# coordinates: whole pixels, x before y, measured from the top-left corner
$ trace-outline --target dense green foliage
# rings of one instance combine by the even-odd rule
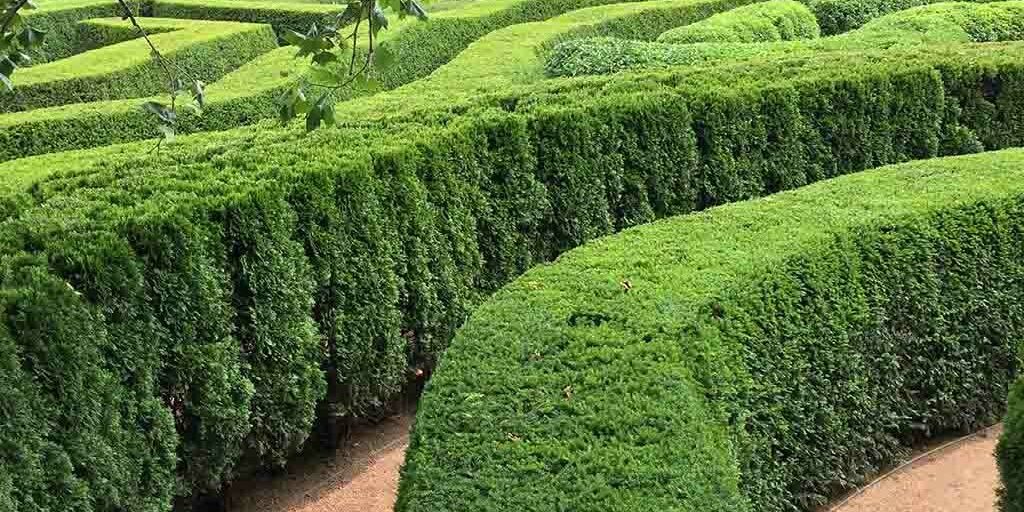
[[[1004,419],[1004,429],[996,450],[997,461],[1002,485],[999,495],[999,507],[1002,512],[1017,512],[1024,511],[1024,379],[1019,379],[1011,388],[1008,403],[1008,410]]]
[[[40,5],[39,9],[23,13],[32,26],[46,33],[46,45],[32,54],[33,60],[37,63],[59,60],[86,50],[79,42],[79,21],[96,18],[103,18],[120,15],[120,9],[114,0],[70,0],[61,2],[47,2]],[[131,2],[134,6],[137,2]]]
[[[422,399],[396,510],[593,510],[766,511],[811,509],[897,459],[911,442],[930,432],[973,429],[997,420],[1017,368],[1016,352],[1024,334],[1024,215],[1024,152],[1017,150],[862,172],[764,199],[658,222],[590,243],[522,276],[477,309],[446,352]]]
[[[301,127],[261,125],[186,137],[154,154],[149,141],[19,159],[0,164],[0,468],[0,508],[98,511],[165,510],[172,496],[216,490],[245,466],[279,465],[305,443],[317,416],[367,416],[402,390],[414,368],[430,371],[464,319],[489,295],[523,272],[587,241],[656,219],[759,196],[884,164],[1019,145],[1024,137],[1024,47],[1021,43],[971,44],[1018,38],[1012,2],[981,12],[969,7],[932,7],[948,21],[905,29],[887,17],[846,36],[851,42],[752,59],[728,57],[694,66],[572,79],[545,79],[545,56],[561,42],[603,36],[651,42],[667,31],[752,2],[748,0],[666,0],[616,3],[611,0],[483,0],[439,5],[429,22],[397,21],[379,36],[397,62],[378,77],[384,92],[368,86],[339,94],[339,128],[305,136]],[[269,25],[287,26],[273,9],[298,12],[306,8],[239,0],[155,0],[150,7],[177,6],[203,18],[202,7],[259,12],[260,55],[209,85],[202,117],[182,113],[182,131],[217,130],[275,117],[275,98],[308,74],[289,47],[273,49]],[[707,445],[669,448],[681,460],[714,460],[662,476],[691,479],[693,494],[746,506],[738,490],[754,485],[768,510],[802,492],[804,505],[830,493],[829,468],[766,464],[752,453],[739,473],[729,449],[737,432],[709,423],[697,428]],[[0,159],[142,139],[153,132],[136,98],[64,105],[0,115]],[[84,60],[83,49],[142,43],[110,23],[79,23],[72,53]],[[995,408],[988,401],[943,423],[931,417],[954,410],[940,399],[919,413],[936,428],[969,427]],[[697,418],[720,412],[684,380],[668,384],[681,395],[660,394]],[[842,468],[842,486],[901,448],[882,439],[875,455]],[[979,392],[1003,386],[997,367]],[[779,425],[793,425],[798,412],[779,413]],[[748,448],[775,432],[752,432]],[[431,509],[422,493],[406,504]],[[77,414],[83,427],[67,431]]]
[[[141,39],[134,39],[83,53],[54,62],[31,67],[18,73],[17,88],[3,96],[0,112],[20,111],[65,104],[113,99],[142,97],[160,93],[166,87],[163,67],[165,63],[153,59],[147,43]],[[214,82],[222,76],[277,46],[272,29],[268,25],[148,18],[143,21],[144,28],[155,33],[150,37],[164,55],[166,64],[179,71],[207,82]],[[104,42],[123,37],[126,25],[119,17],[82,22],[91,27],[90,38]]]
[[[217,486],[248,449],[272,464],[295,450],[309,432],[317,402],[331,386],[341,408],[355,414],[372,408],[402,387],[408,365],[430,365],[471,310],[484,296],[531,266],[596,237],[661,217],[800,185],[826,177],[940,152],[1019,143],[1016,52],[1005,52],[1006,64],[985,63],[984,53],[935,56],[945,74],[931,67],[907,67],[908,55],[865,55],[855,76],[826,60],[794,73],[793,82],[758,83],[766,74],[752,66],[745,86],[730,73],[655,77],[680,87],[674,91],[652,82],[640,90],[632,77],[612,78],[597,89],[522,92],[516,113],[499,112],[482,105],[442,128],[419,125],[333,130],[302,138],[299,132],[250,130],[183,141],[174,151],[146,157],[129,147],[9,162],[2,170],[12,188],[5,197],[4,254],[30,253],[46,279],[71,286],[57,289],[91,314],[47,317],[70,333],[87,333],[99,353],[135,354],[153,365],[132,364],[138,395],[151,396],[172,406],[173,428],[166,417],[151,434],[179,441],[181,492]],[[42,489],[53,484],[54,472],[33,473],[28,463],[45,455],[43,448],[4,463]],[[62,454],[73,448],[58,430],[32,433]],[[975,97],[978,85],[993,78],[1005,85],[991,97]],[[103,480],[86,480],[82,492],[94,498]],[[42,362],[31,369],[34,382],[52,370]],[[946,148],[952,135],[965,136],[973,144]],[[121,380],[111,400],[121,400],[130,389]],[[324,381],[324,368],[338,368],[338,381]],[[90,394],[61,395],[63,400],[95,400]],[[169,489],[163,480],[148,485],[152,489]],[[727,89],[708,89],[719,78]],[[957,116],[947,104],[964,104]],[[23,414],[46,415],[30,406]]]
[[[250,23],[270,24],[279,32],[290,30],[305,32],[315,23],[323,25],[331,15],[343,11],[345,7],[333,2],[314,3],[310,2],[259,0],[152,0],[148,7],[148,15],[166,18],[177,18],[230,21]]]
[[[1013,1],[989,4],[949,3],[921,7],[888,15],[873,21],[854,31],[837,36],[810,41],[752,44],[731,43],[717,44],[666,44],[660,40],[656,43],[610,38],[576,39],[557,45],[547,57],[546,72],[551,76],[572,76],[613,73],[625,70],[658,68],[685,65],[708,65],[755,59],[778,58],[803,54],[811,56],[826,52],[837,52],[874,48],[890,48],[898,46],[1021,40],[1024,35],[1024,2]]]
[[[871,20],[884,15],[919,6],[937,3],[945,3],[945,0],[801,0],[813,10],[819,22],[823,34],[832,35],[842,33],[858,28]],[[965,0],[983,2],[988,0]]]
[[[491,0],[439,12],[426,23],[405,19],[380,32],[380,42],[396,63],[377,75],[379,86],[359,86],[339,91],[337,99],[361,97],[386,88],[394,88],[428,75],[488,32],[509,25],[546,18],[580,7],[613,3],[613,0],[561,0],[557,2],[526,0]],[[114,100],[69,105],[24,112],[0,115],[0,161],[37,154],[113,144],[152,137],[155,132],[148,114],[138,110],[138,101]],[[592,11],[579,16],[569,14],[562,21],[546,24],[548,31],[537,33],[521,30],[531,25],[516,25],[522,39],[510,47],[507,33],[487,36],[491,43],[486,54],[471,58],[467,56],[453,68],[482,75],[498,65],[498,77],[523,75],[523,62],[529,72],[537,59],[532,50],[553,37],[585,25],[605,27],[598,33],[623,36],[635,34],[645,26],[645,39],[654,39],[662,31],[697,19],[700,12],[712,13],[750,0],[706,0],[692,7],[681,1],[636,3],[631,6],[608,6],[608,11]],[[305,75],[305,71],[289,61],[295,49],[282,48],[271,52],[211,85],[208,90],[209,104],[200,119],[185,112],[178,128],[183,133],[226,129],[277,116],[277,97]],[[430,95],[451,97],[450,83],[443,90],[430,83]],[[641,13],[649,9],[666,13],[662,19],[643,17]],[[518,57],[505,62],[495,56],[494,51]],[[251,3],[223,0],[228,3],[245,6]],[[490,93],[499,90],[495,84],[490,84]],[[624,23],[614,23],[614,18],[624,18]],[[264,22],[270,19],[257,17],[252,19]],[[488,59],[486,64],[479,61],[480,56]]]
[[[806,6],[794,0],[771,0],[766,2],[752,4],[713,16],[705,20],[666,31],[658,37],[658,42],[683,44],[705,42],[727,42],[746,43],[780,41],[817,38],[820,34],[816,17]]]

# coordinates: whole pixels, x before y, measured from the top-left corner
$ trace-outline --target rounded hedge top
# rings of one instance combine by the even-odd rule
[[[701,21],[665,32],[658,38],[659,42],[683,44],[705,42],[725,42],[746,43],[780,41],[817,38],[820,34],[816,17],[805,5],[794,0],[772,0],[741,7],[719,14]]]

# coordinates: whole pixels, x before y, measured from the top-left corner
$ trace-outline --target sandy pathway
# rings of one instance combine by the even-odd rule
[[[400,469],[407,445],[410,417],[399,416],[371,430],[356,434],[345,449],[327,459],[312,460],[297,467],[291,467],[286,475],[249,482],[242,488],[233,489],[230,510],[249,512],[333,512],[337,511],[392,512]],[[890,475],[829,512],[995,512],[994,500],[998,477],[993,454],[1000,430],[992,429],[987,434],[934,453]]]
[[[284,475],[261,477],[233,487],[230,492],[228,510],[246,512],[392,512],[400,468],[403,461],[411,420],[411,416],[396,416],[380,424],[355,433],[344,448],[327,457],[312,458],[301,463],[292,463]]]
[[[995,490],[998,484],[998,475],[993,452],[1001,430],[997,428],[963,443],[946,449],[922,459],[882,480],[833,512],[995,512]]]

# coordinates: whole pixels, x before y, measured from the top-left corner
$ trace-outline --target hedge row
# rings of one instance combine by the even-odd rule
[[[16,428],[0,428],[0,446],[21,446],[18,452],[0,451],[1,473],[20,483],[9,498],[28,511],[37,503],[64,510],[162,510],[172,494],[214,489],[232,475],[248,452],[266,464],[278,464],[306,440],[321,398],[338,407],[322,414],[362,414],[399,390],[410,366],[428,368],[480,299],[528,268],[596,237],[651,220],[792,187],[873,166],[951,151],[1021,143],[1022,69],[1019,50],[963,47],[944,53],[873,54],[792,66],[793,79],[777,76],[766,86],[764,69],[701,74],[700,85],[683,76],[610,78],[600,89],[564,88],[499,100],[507,108],[472,110],[443,128],[418,125],[320,131],[306,137],[296,130],[199,135],[170,151],[144,157],[142,144],[10,162],[2,167],[2,277],[6,334],[20,365],[0,364],[0,381],[20,383],[4,391],[19,405]],[[81,429],[62,429],[64,415],[88,409]]]
[[[794,192],[658,222],[592,243],[527,273],[477,309],[445,354],[422,399],[400,487],[397,511],[618,510],[756,511],[813,510],[905,455],[913,441],[937,432],[971,430],[997,421],[1018,366],[1016,354],[1024,335],[1024,151],[1017,150],[960,158],[928,161],[845,176]]]
[[[344,3],[256,0],[148,0],[146,11],[147,15],[165,18],[184,18],[189,19],[231,21],[272,25],[278,33],[289,29],[305,34],[313,24],[323,25],[331,21],[335,15],[343,11],[347,7]]]
[[[146,40],[136,39],[96,49],[55,62],[31,67],[19,72],[17,87],[10,93],[4,94],[0,112],[22,111],[51,106],[116,99],[142,97],[161,93],[166,86],[162,64],[152,58]],[[155,34],[149,38],[159,48],[171,66],[204,82],[213,82],[254,58],[277,47],[272,29],[269,25],[145,18],[140,23],[147,28],[152,28]],[[94,34],[108,32],[114,34],[94,36],[101,41],[120,37],[125,30],[124,21],[118,18],[83,21]]]
[[[664,0],[656,2],[630,3],[585,9],[536,25],[520,25],[485,37],[473,50],[466,52],[429,80],[410,85],[402,94],[419,96],[416,103],[436,98],[435,110],[453,103],[452,80],[460,86],[459,97],[471,97],[478,92],[495,92],[510,83],[520,83],[543,79],[540,61],[534,52],[553,38],[605,34],[653,39],[666,30],[750,0]],[[139,100],[78,104],[0,116],[0,161],[49,152],[105,145],[152,137],[157,134],[150,115],[138,109]],[[276,100],[280,92],[305,74],[289,57],[295,53],[293,49],[282,48],[264,56],[209,87],[207,91],[208,105],[199,119],[186,113],[179,121],[179,132],[223,130],[277,116]],[[546,16],[550,9],[570,9],[573,2],[521,5],[534,0],[506,0],[502,2],[489,2],[474,10],[471,6],[451,11],[461,13],[458,23],[476,27],[478,23],[513,23],[517,16]],[[408,20],[394,31],[382,31],[384,44],[426,37],[428,28],[434,34],[443,34],[446,10],[426,23]],[[428,74],[441,63],[435,51],[429,65],[414,71],[401,65],[392,71],[393,83],[382,80],[389,87],[417,77],[402,74],[412,72]],[[339,99],[366,94],[370,90],[352,90]],[[403,62],[419,62],[410,54],[399,58]],[[388,105],[379,112],[394,111],[394,105]],[[517,44],[510,45],[508,39],[513,34]],[[426,47],[424,43],[414,46],[419,51]],[[609,3],[588,0],[584,3]],[[477,11],[485,8],[486,15]]]
[[[46,31],[46,44],[32,55],[34,63],[48,62],[65,58],[86,50],[79,42],[78,22],[89,19],[117,16],[122,12],[115,0],[66,0],[62,1],[40,3],[37,9],[22,12],[28,22],[35,28]],[[133,0],[129,5],[138,5]]]
[[[860,27],[870,20],[888,14],[919,6],[937,3],[944,3],[949,0],[799,0],[808,5],[815,13],[823,34],[832,35],[843,33]],[[964,0],[976,2],[985,2],[991,0]]]
[[[706,42],[724,42],[747,43],[819,38],[820,32],[816,17],[806,6],[794,0],[771,0],[734,9],[728,12],[718,14],[702,21],[667,31],[658,37],[658,42],[684,44]]]
[[[557,45],[547,56],[546,71],[549,76],[576,76],[590,74],[609,74],[625,70],[659,68],[687,65],[719,65],[742,60],[787,58],[796,55],[920,44],[924,45],[1021,40],[1024,33],[1024,2],[1011,1],[987,4],[963,3],[947,3],[910,9],[879,18],[852,32],[816,40],[753,44],[731,43],[693,45],[657,43],[606,38],[576,39]]]
[[[1010,390],[1008,401],[1008,410],[1004,418],[1003,433],[996,448],[996,456],[1002,485],[999,491],[998,505],[1002,512],[1019,512],[1024,511],[1024,433],[1024,407],[1024,379],[1019,379]]]

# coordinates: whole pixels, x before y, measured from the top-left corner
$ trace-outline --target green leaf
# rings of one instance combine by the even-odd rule
[[[17,33],[19,28],[24,25],[24,19],[19,13],[15,13],[10,17],[10,21],[8,23],[8,29],[13,33]]]
[[[161,124],[156,128],[162,133],[163,137],[166,142],[173,142],[176,136],[175,131],[173,127],[166,124]]]
[[[191,87],[191,91],[193,98],[200,109],[205,107],[205,83],[198,80],[194,80]]]
[[[284,92],[278,99],[278,107],[279,119],[283,124],[290,121],[300,114],[307,112],[309,108],[309,104],[305,97],[305,94],[300,85]]]
[[[428,18],[427,13],[419,3],[414,0],[403,0],[401,12],[405,14],[411,15],[421,20],[427,20]]]
[[[13,84],[7,75],[1,72],[0,73],[0,82],[6,87],[8,91],[13,91]]]
[[[153,101],[146,101],[140,107],[145,111],[149,112],[157,116],[160,121],[166,124],[174,124],[176,120],[176,114],[165,105],[161,103]]]
[[[331,98],[330,94],[324,94],[317,102],[315,109],[319,111],[321,119],[328,126],[332,126],[336,124],[334,103]]]
[[[324,65],[338,60],[337,55],[331,52],[327,51],[322,51],[313,56],[313,61],[316,65]]]
[[[40,46],[44,41],[46,32],[41,30],[36,29],[30,26],[26,26],[18,36],[18,41],[22,47],[29,49]]]
[[[373,64],[375,69],[380,72],[393,66],[396,60],[394,54],[390,50],[387,44],[383,44],[375,49],[373,56]]]
[[[316,130],[320,126],[322,119],[322,109],[318,108],[312,108],[306,115],[306,127],[307,133]]]
[[[348,5],[344,12],[337,16],[337,25],[342,26],[353,23],[361,18],[362,8],[360,2],[353,2],[348,4]]]
[[[17,67],[16,63],[7,56],[2,56],[0,59],[0,74],[3,74],[9,77],[11,76]]]
[[[296,46],[302,46],[303,42],[306,40],[306,36],[297,32],[293,30],[287,30],[284,34],[284,40],[290,44]]]
[[[31,62],[31,57],[27,54],[23,52],[18,51],[10,55],[9,57],[14,64],[18,67],[24,67],[28,66]]]
[[[388,20],[385,14],[378,4],[375,4],[371,14],[371,26],[374,37],[382,29],[388,28]]]

